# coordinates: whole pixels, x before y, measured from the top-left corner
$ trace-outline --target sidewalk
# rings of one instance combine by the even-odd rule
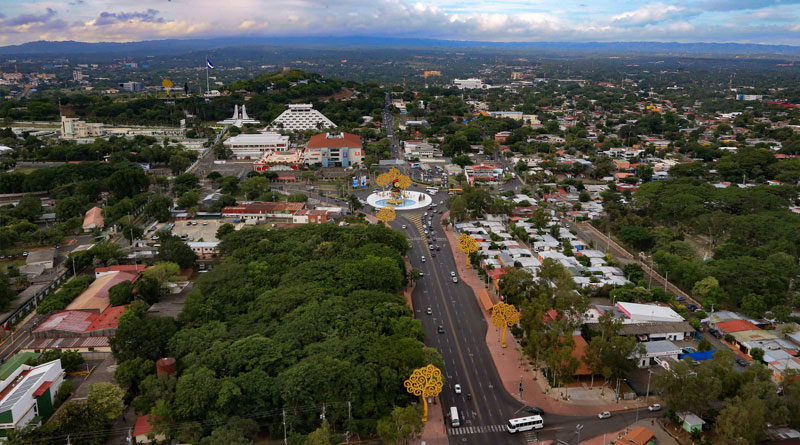
[[[484,316],[487,322],[486,342],[503,385],[507,392],[527,405],[539,407],[548,412],[566,415],[593,415],[603,411],[618,411],[647,406],[642,402],[621,400],[617,403],[613,401],[613,393],[606,388],[607,397],[596,399],[564,400],[563,390],[569,396],[570,388],[560,388],[551,391],[540,373],[536,372],[523,354],[522,349],[515,338],[507,330],[506,335],[507,348],[502,348],[500,338],[500,329],[492,325],[489,312],[484,310]],[[448,228],[444,230],[457,265],[457,271],[462,281],[469,285],[477,296],[481,292],[486,293],[484,284],[472,270],[465,267],[465,255],[457,250],[457,238],[455,233]],[[520,399],[519,388],[520,381],[523,388],[522,396]],[[493,303],[497,303],[497,298],[489,292]],[[602,388],[596,387],[593,391],[602,392]],[[450,216],[448,211],[442,217]]]
[[[421,439],[411,443],[418,444],[424,441],[426,445],[448,445],[448,437],[446,431],[447,425],[444,418],[442,405],[437,395],[436,400],[437,404],[428,404],[428,419],[424,426],[424,427]]]

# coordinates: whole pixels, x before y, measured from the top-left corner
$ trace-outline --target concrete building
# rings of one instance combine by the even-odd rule
[[[336,128],[336,125],[321,113],[313,108],[312,104],[289,104],[287,109],[272,122],[269,128],[272,130],[285,130],[294,131],[317,130],[328,128]]]
[[[276,152],[281,152],[289,150],[289,137],[273,132],[267,132],[256,134],[240,134],[223,142],[224,146],[232,151],[234,159],[260,159],[264,153],[269,151]]]
[[[454,86],[461,90],[466,89],[488,89],[489,85],[483,83],[480,79],[474,78],[470,78],[468,79],[454,79],[453,82]]]
[[[123,89],[124,91],[133,92],[137,92],[142,91],[144,85],[140,82],[130,81],[128,82],[118,83],[118,87]]]
[[[239,105],[235,105],[234,113],[232,117],[218,122],[219,124],[228,125],[232,125],[241,128],[245,124],[259,124],[260,122],[256,120],[249,118],[246,111],[246,107],[243,103],[240,110]]]
[[[325,210],[321,210],[301,209],[294,213],[291,221],[295,224],[323,224],[329,222],[329,212]]]
[[[26,266],[41,266],[45,269],[51,269],[54,267],[54,263],[56,252],[54,248],[47,248],[43,249],[34,250],[30,251],[26,259]]]
[[[617,302],[616,307],[625,317],[623,323],[661,322],[680,322],[685,320],[682,317],[669,307],[652,304],[643,304],[624,302]]]
[[[669,361],[678,361],[678,355],[683,352],[682,348],[666,340],[661,340],[642,343],[645,348],[645,352],[637,358],[639,368],[646,368],[654,364],[658,364],[669,370]]]
[[[523,120],[523,112],[519,111],[489,111],[490,117],[495,118],[510,118],[516,120]]]
[[[105,131],[102,123],[87,123],[76,118],[72,118],[61,116],[61,138],[67,138],[71,139],[78,138],[100,137],[104,135]]]
[[[219,242],[187,242],[187,244],[195,253],[199,259],[206,259],[214,257],[218,250],[218,246]]]
[[[304,153],[304,163],[307,165],[318,165],[324,167],[331,167],[335,166],[346,167],[362,163],[364,157],[361,137],[357,135],[349,133],[324,133],[312,136],[309,141],[306,149]]]
[[[224,207],[221,212],[223,217],[230,217],[240,219],[246,221],[263,221],[269,219],[275,219],[292,220],[294,213],[305,208],[305,203],[277,202],[250,202],[232,206]]]
[[[39,425],[52,415],[55,395],[64,380],[65,372],[61,369],[61,360],[56,360],[37,366],[32,366],[21,363],[12,370],[4,374],[4,378],[0,384],[0,426],[0,430],[21,429],[30,424]]]

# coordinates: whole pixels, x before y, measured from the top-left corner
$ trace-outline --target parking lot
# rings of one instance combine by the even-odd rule
[[[230,221],[220,220],[205,220],[194,219],[183,221],[176,221],[172,231],[173,234],[180,237],[186,234],[186,241],[201,241],[210,242],[219,241],[216,237],[216,232],[221,225]]]

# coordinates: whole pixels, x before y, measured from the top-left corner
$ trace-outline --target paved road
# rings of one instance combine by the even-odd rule
[[[415,212],[398,212],[398,218],[390,225],[408,235],[412,248],[409,257],[411,264],[421,270],[424,276],[419,279],[412,295],[415,317],[421,320],[426,334],[426,344],[437,349],[443,357],[446,385],[439,397],[446,414],[450,406],[457,406],[462,424],[460,428],[447,428],[451,444],[519,444],[537,440],[561,440],[567,443],[577,443],[576,424],[584,425],[581,437],[585,438],[619,430],[635,420],[635,413],[616,414],[609,419],[601,420],[593,416],[566,416],[545,413],[545,429],[511,435],[504,430],[508,418],[524,416],[523,404],[505,391],[488,350],[485,340],[487,325],[472,288],[461,282],[453,283],[451,273],[456,271],[455,261],[442,230],[438,209],[445,209],[439,204],[433,217],[434,235],[432,244],[442,246],[440,251],[430,249],[421,224],[424,210]],[[640,418],[658,415],[645,410],[638,413]],[[454,384],[461,384],[462,394],[454,394]],[[443,326],[444,333],[438,333],[438,326]],[[433,198],[437,203],[446,197]],[[426,314],[428,306],[432,311],[431,315]],[[420,261],[424,254],[426,261]],[[431,409],[441,409],[438,405]]]

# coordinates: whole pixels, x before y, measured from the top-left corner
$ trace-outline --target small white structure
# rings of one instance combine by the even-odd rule
[[[235,105],[234,113],[232,117],[218,122],[220,124],[226,124],[235,126],[241,128],[245,124],[259,124],[260,122],[256,120],[249,118],[246,112],[246,107],[243,103],[240,110],[238,105]]]
[[[480,79],[474,78],[470,78],[468,79],[454,79],[453,82],[454,86],[461,90],[466,89],[488,89],[489,85],[483,83]]]
[[[681,348],[669,341],[665,340],[661,340],[659,341],[654,341],[641,343],[645,348],[645,353],[637,358],[639,368],[648,368],[651,364],[651,360],[667,368],[667,366],[662,364],[667,360],[672,360],[677,361],[679,354],[683,352]]]

